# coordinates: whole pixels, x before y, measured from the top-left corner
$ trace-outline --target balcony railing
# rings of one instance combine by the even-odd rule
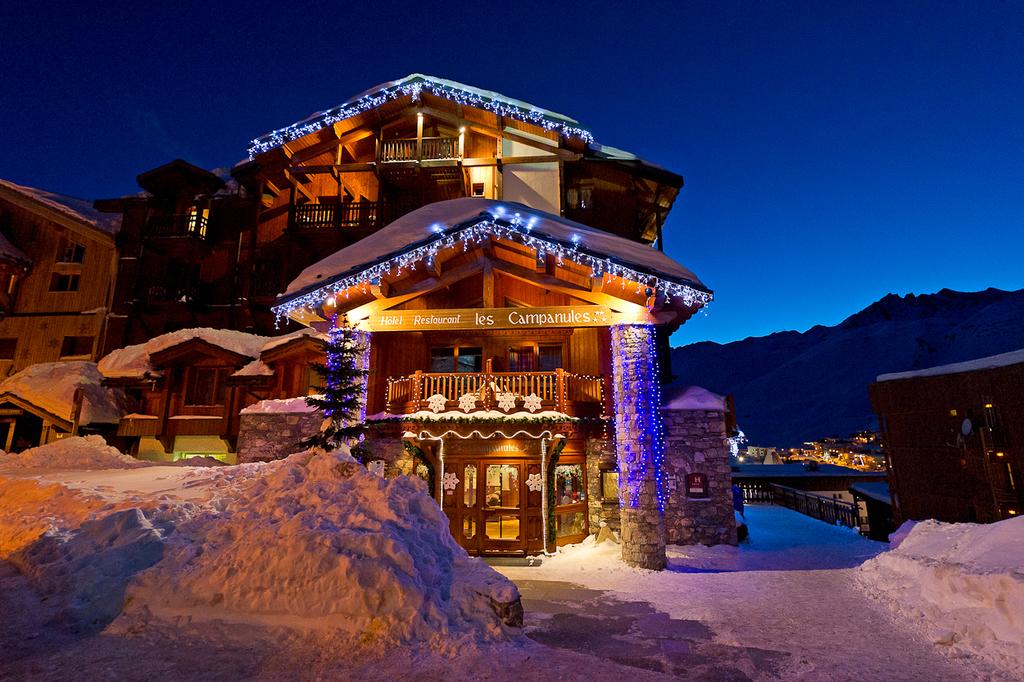
[[[151,237],[166,238],[176,238],[189,237],[203,240],[207,237],[208,217],[202,214],[188,214],[152,215],[147,224],[146,234]]]
[[[417,138],[407,138],[381,141],[379,162],[386,163],[414,162],[420,160],[453,160],[459,158],[459,141],[457,137],[424,137],[417,153]]]
[[[415,204],[374,201],[362,201],[332,204],[294,204],[291,209],[290,225],[293,230],[329,230],[327,229],[362,231],[374,231],[419,207]]]
[[[533,394],[540,398],[541,410],[554,410],[574,416],[600,416],[603,410],[604,388],[604,377],[574,374],[560,369],[548,372],[431,373],[417,372],[412,375],[389,379],[387,391],[387,411],[394,413],[409,413],[431,409],[431,397],[441,394],[445,399],[445,410],[459,410],[459,399],[468,393],[477,397],[476,409],[496,410],[508,413],[525,411],[524,400]],[[503,409],[498,398],[504,394],[514,395],[514,407]]]

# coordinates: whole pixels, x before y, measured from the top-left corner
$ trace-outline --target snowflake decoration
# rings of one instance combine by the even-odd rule
[[[524,398],[524,408],[531,412],[536,412],[540,410],[542,406],[542,402],[540,397],[534,393]]]
[[[465,412],[469,412],[475,409],[477,401],[477,396],[471,393],[467,393],[460,397],[459,402],[459,408]]]
[[[452,472],[446,472],[443,477],[442,486],[444,490],[451,494],[455,489],[459,481],[456,474]]]
[[[499,410],[507,411],[514,410],[516,398],[515,394],[511,393],[499,393],[497,397]]]
[[[530,491],[535,492],[540,491],[543,486],[542,476],[538,473],[533,473],[528,476],[526,480],[526,484]]]
[[[430,410],[435,413],[441,412],[445,409],[447,400],[442,394],[436,394],[429,397],[428,400],[428,405]]]

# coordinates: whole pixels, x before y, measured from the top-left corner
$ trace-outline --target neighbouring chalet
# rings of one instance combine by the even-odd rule
[[[18,452],[71,435],[99,434],[111,440],[116,433],[119,421],[128,411],[128,402],[121,389],[104,386],[103,379],[95,363],[87,361],[35,363],[0,382],[0,448],[6,452]]]
[[[6,377],[33,364],[62,360],[95,360],[103,345],[105,328],[117,263],[115,238],[120,222],[119,217],[97,212],[90,202],[0,180],[0,377]]]
[[[235,464],[241,410],[263,400],[307,395],[317,387],[318,379],[310,368],[311,363],[323,357],[323,345],[317,334],[311,330],[302,330],[284,336],[269,338],[231,330],[187,329],[156,337],[148,342],[117,350],[100,360],[98,366],[106,385],[124,391],[134,410],[120,419],[116,433],[121,450],[143,459],[165,461],[197,456],[209,456]]]
[[[926,369],[881,375],[870,387],[871,402],[880,422],[887,459],[892,503],[897,522],[932,518],[947,522],[994,522],[1024,514],[1024,349],[998,355]]]

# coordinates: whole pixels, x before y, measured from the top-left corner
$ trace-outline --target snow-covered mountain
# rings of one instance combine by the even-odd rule
[[[738,422],[752,443],[760,445],[793,445],[823,436],[847,434],[862,428],[875,428],[876,422],[868,400],[868,384],[882,373],[931,367],[1024,348],[1024,289],[1010,292],[991,288],[980,292],[958,292],[946,289],[934,294],[901,296],[890,294],[833,327],[817,326],[803,332],[787,331],[725,344],[703,342],[672,349],[672,369],[678,384],[697,384],[717,393],[734,395]]]

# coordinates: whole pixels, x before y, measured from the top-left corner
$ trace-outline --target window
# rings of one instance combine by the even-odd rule
[[[618,501],[619,497],[618,472],[614,470],[601,471],[601,484],[602,498],[606,501]]]
[[[556,505],[567,505],[585,502],[585,495],[583,479],[583,470],[581,464],[565,464],[555,466],[555,485]]]
[[[185,404],[191,406],[210,406],[223,404],[227,370],[207,367],[192,367],[189,372],[186,389]]]
[[[66,238],[64,238],[58,250],[57,257],[57,263],[74,263],[81,264],[84,260],[85,247]]]
[[[441,347],[431,349],[430,372],[435,373],[460,372],[482,372],[483,360],[482,347]]]
[[[0,338],[0,360],[14,360],[18,339],[16,338]]]
[[[541,345],[539,348],[539,363],[541,371],[553,371],[563,367],[562,350],[561,345]]]
[[[568,188],[566,192],[566,202],[569,207],[573,209],[587,209],[593,207],[592,198],[592,186],[588,185],[580,185],[582,186]]]
[[[78,291],[79,287],[79,274],[57,273],[53,273],[51,279],[49,291],[54,292],[71,292]]]
[[[193,206],[189,208],[187,226],[188,233],[202,238],[206,238],[209,208],[204,208]]]
[[[472,183],[472,197],[484,197],[485,189],[485,184],[481,182],[479,183]]]
[[[93,337],[89,336],[64,336],[60,353],[60,358],[82,356],[91,356],[93,347]]]

